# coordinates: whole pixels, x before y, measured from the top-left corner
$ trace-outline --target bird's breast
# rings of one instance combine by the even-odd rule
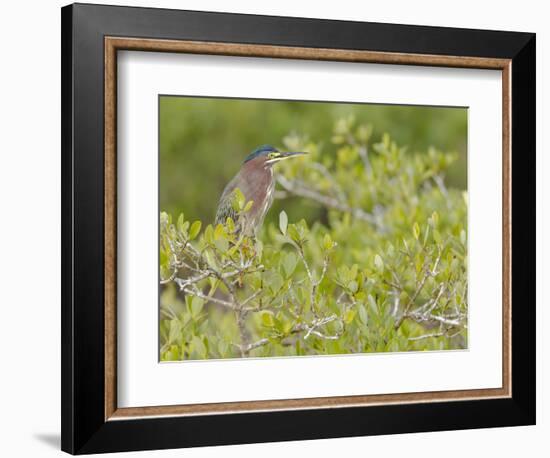
[[[253,200],[253,204],[247,216],[247,218],[256,230],[260,226],[273,201],[275,185],[271,169],[266,169],[262,168],[253,170],[245,171],[245,178],[242,182],[242,186],[241,190],[245,196],[247,201]]]

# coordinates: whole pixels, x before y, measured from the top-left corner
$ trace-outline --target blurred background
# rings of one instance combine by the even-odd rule
[[[256,146],[267,143],[282,148],[282,139],[289,134],[304,136],[316,143],[321,142],[323,154],[334,154],[337,148],[331,141],[333,126],[338,119],[352,115],[358,124],[369,123],[373,128],[372,142],[378,142],[386,131],[399,146],[407,146],[409,152],[426,153],[431,146],[448,153],[458,153],[458,160],[452,165],[447,177],[447,185],[461,189],[467,189],[467,109],[461,108],[281,101],[160,96],[160,210],[176,215],[184,211],[187,220],[201,219],[205,224],[213,221],[219,197],[228,181],[237,173],[244,159]],[[293,198],[275,202],[265,221],[275,221],[283,205],[291,221],[305,218],[311,220],[319,216],[318,211],[311,203],[304,204],[304,199]]]

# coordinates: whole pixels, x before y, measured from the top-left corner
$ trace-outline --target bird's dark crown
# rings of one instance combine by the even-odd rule
[[[245,158],[244,163],[245,163],[258,157],[263,156],[267,156],[269,153],[274,152],[279,152],[276,148],[271,145],[263,145],[258,147],[251,153]]]

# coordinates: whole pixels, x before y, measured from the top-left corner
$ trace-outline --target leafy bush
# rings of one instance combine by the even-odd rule
[[[305,220],[289,222],[285,212],[280,212],[278,225],[266,225],[257,239],[234,233],[238,221],[229,220],[223,225],[212,226],[186,220],[183,214],[176,219],[165,213],[160,214],[161,360],[309,355],[465,348],[467,344],[467,244],[466,236],[467,194],[445,186],[445,172],[456,157],[433,149],[426,154],[408,154],[385,134],[379,142],[372,142],[372,128],[367,125],[356,125],[352,117],[338,120],[324,154],[323,145],[295,135],[282,139],[289,150],[307,150],[309,155],[279,164],[276,169],[277,199],[300,196],[306,204],[322,207],[324,216],[309,227]],[[239,217],[245,216],[250,204],[237,192],[233,203]]]

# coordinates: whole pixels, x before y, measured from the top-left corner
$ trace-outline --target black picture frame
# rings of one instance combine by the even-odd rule
[[[79,4],[62,7],[62,133],[62,450],[75,454],[342,437],[535,424],[535,83],[535,34],[526,33],[278,17]],[[105,420],[104,227],[104,40],[105,36],[204,41],[437,55],[511,59],[512,225],[512,396],[504,399],[471,400],[229,414]]]

